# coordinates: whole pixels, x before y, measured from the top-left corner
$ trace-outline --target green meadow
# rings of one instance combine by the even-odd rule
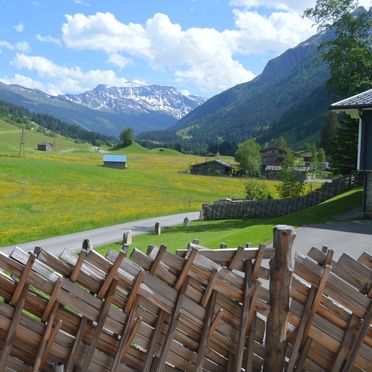
[[[128,168],[124,170],[109,169],[102,166],[102,154],[89,144],[78,144],[61,136],[56,137],[56,152],[42,152],[35,150],[38,142],[53,142],[53,138],[33,130],[25,130],[25,158],[18,157],[21,128],[0,119],[0,246],[49,237],[142,218],[200,209],[201,205],[222,198],[240,198],[244,196],[244,179],[197,176],[184,173],[192,163],[203,161],[202,157],[181,154],[173,150],[165,149],[146,150],[136,143],[125,149],[115,151],[128,154]],[[277,181],[260,181],[266,183],[273,194],[277,197],[276,187]],[[234,159],[223,158],[229,161]]]
[[[260,243],[269,243],[272,239],[273,228],[279,224],[286,224],[298,227],[308,224],[317,223],[324,223],[330,220],[337,215],[361,205],[362,197],[362,190],[359,188],[337,196],[313,207],[286,216],[275,218],[263,218],[239,220],[201,221],[193,221],[187,229],[182,226],[169,227],[162,229],[162,235],[146,234],[134,237],[131,249],[135,247],[145,252],[149,243],[158,246],[161,244],[167,245],[168,250],[174,252],[178,249],[185,249],[189,243],[194,239],[199,239],[201,245],[214,249],[219,247],[221,243],[225,243],[230,247],[235,247],[246,244],[248,242],[256,246]],[[115,243],[97,249],[101,254],[105,254],[110,250],[121,250],[121,243]]]

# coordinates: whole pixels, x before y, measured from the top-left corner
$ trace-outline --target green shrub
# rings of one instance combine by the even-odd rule
[[[250,200],[264,200],[271,199],[273,198],[267,187],[268,186],[264,183],[258,182],[254,180],[248,180],[245,185],[246,193],[246,198]]]

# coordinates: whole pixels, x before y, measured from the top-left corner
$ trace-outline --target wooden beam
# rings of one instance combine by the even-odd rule
[[[23,270],[18,283],[9,304],[13,305],[17,304],[18,301],[20,297],[24,287],[26,285],[29,274],[36,259],[36,255],[34,253],[30,253],[30,255],[26,264]]]
[[[209,301],[205,319],[203,329],[202,335],[199,343],[198,352],[195,368],[195,372],[201,372],[203,368],[203,364],[205,357],[208,345],[208,336],[212,322],[212,320],[216,303],[217,296],[217,292],[213,291]]]
[[[56,283],[54,287],[53,291],[50,297],[47,305],[42,316],[42,321],[45,322],[46,322],[49,317],[50,313],[52,310],[57,300],[59,293],[61,289],[62,283],[62,279],[59,279]]]
[[[5,371],[6,369],[7,361],[14,341],[16,333],[20,320],[25,302],[25,298],[28,288],[28,283],[23,288],[23,289],[13,313],[13,317],[11,321],[9,329],[8,329],[2,353],[0,360],[0,371]]]
[[[297,363],[296,372],[300,372],[302,371],[304,366],[310,349],[312,345],[313,339],[309,337],[307,337],[304,347],[302,349]]]
[[[201,306],[206,307],[207,304],[214,288],[214,286],[218,279],[219,273],[220,272],[216,269],[213,269],[213,273],[209,281],[202,298],[201,301]]]
[[[161,310],[160,310],[154,330],[151,340],[149,348],[148,347],[145,363],[143,368],[143,372],[150,372],[154,358],[154,354],[161,334],[161,331],[164,325],[165,316],[165,312]]]
[[[134,304],[137,297],[138,291],[143,281],[144,277],[144,272],[142,269],[137,275],[134,283],[130,291],[130,293],[124,310],[126,314],[129,314],[133,305]]]
[[[187,277],[198,251],[196,250],[198,249],[191,249],[190,253],[185,263],[179,276],[178,277],[174,287],[177,291],[179,291]]]
[[[41,339],[39,349],[36,356],[33,367],[33,372],[37,372],[40,370],[42,358],[43,358],[47,343],[51,333],[54,320],[59,306],[59,302],[56,302],[51,313],[47,324],[46,329]]]
[[[342,367],[342,372],[347,372],[351,371],[355,360],[358,354],[359,349],[368,330],[369,329],[372,318],[372,301],[371,299],[369,305],[362,322],[360,329],[356,338],[352,346],[351,351],[347,359],[343,368]]]
[[[228,266],[229,269],[232,270],[237,266],[237,264],[241,262],[243,254],[244,254],[244,246],[239,246],[237,250],[235,252]]]
[[[81,344],[82,339],[86,329],[88,319],[87,318],[83,316],[81,319],[78,331],[75,337],[74,343],[71,351],[69,355],[68,361],[65,370],[65,372],[72,372],[75,364],[75,360],[78,354]]]
[[[119,345],[116,351],[113,363],[111,367],[111,370],[117,370],[121,362],[122,356],[122,352],[125,346],[130,335],[130,332],[132,325],[136,313],[137,303],[137,299],[131,309],[130,313],[128,314],[123,328],[121,334]]]
[[[166,359],[173,339],[173,337],[177,327],[177,323],[180,315],[180,312],[183,306],[186,295],[186,292],[188,285],[189,280],[187,279],[181,289],[178,296],[176,306],[172,314],[172,316],[167,333],[163,347],[160,356],[158,364],[156,368],[156,372],[163,372],[165,368]]]
[[[240,324],[238,341],[237,350],[235,361],[234,372],[240,372],[242,367],[243,358],[247,332],[248,320],[251,299],[252,291],[252,260],[246,260],[245,265],[244,291],[244,298],[243,302],[242,315]]]
[[[335,362],[334,363],[331,372],[339,372],[350,349],[356,329],[359,323],[359,318],[354,314],[352,314],[350,318],[350,319],[347,330],[345,332],[343,340]]]
[[[213,335],[213,334],[217,328],[219,323],[222,318],[223,314],[224,316],[224,311],[223,309],[219,309],[217,313],[212,322],[211,326],[209,330],[208,337],[208,341],[210,340]]]
[[[291,372],[294,370],[295,364],[297,360],[298,354],[306,325],[309,317],[311,313],[311,308],[315,297],[316,291],[316,287],[311,287],[311,289],[305,306],[302,314],[300,323],[296,331],[295,341],[293,344],[292,350],[287,367],[286,372]]]
[[[258,278],[260,268],[262,261],[263,260],[266,248],[265,245],[260,244],[258,248],[258,250],[257,255],[255,259],[253,271],[252,276],[252,282],[256,281]]]
[[[49,338],[46,345],[41,361],[40,368],[42,369],[46,361],[47,357],[56,338],[62,326],[63,322],[62,320],[59,320],[54,326],[52,330]]]
[[[118,282],[115,278],[111,285],[106,298],[103,304],[102,309],[99,316],[92,339],[85,357],[84,362],[82,368],[83,371],[88,371],[97,343],[101,333],[108,314],[111,307],[111,303],[115,293]]]
[[[167,246],[165,245],[161,245],[159,248],[157,255],[153,263],[152,264],[150,269],[149,272],[153,275],[155,274],[158,267],[167,249]]]
[[[88,244],[85,239],[83,243],[83,247],[81,250],[72,272],[70,276],[70,280],[75,283],[78,277],[82,266],[86,256],[89,251],[89,244]]]
[[[283,371],[285,358],[285,354],[287,330],[287,320],[289,305],[289,294],[292,270],[291,265],[291,252],[295,234],[293,227],[280,225],[274,228],[274,239],[273,246],[275,250],[275,256],[270,263],[270,311],[266,326],[267,331],[265,356],[264,361],[264,372],[279,372]]]
[[[249,372],[254,370],[253,369],[254,349],[254,345],[256,333],[257,319],[257,315],[255,311],[250,331],[248,333],[248,338],[247,336],[248,342],[246,347],[247,351],[246,354],[246,358],[245,371]]]
[[[101,299],[105,297],[108,290],[117,273],[117,272],[121,265],[123,260],[126,256],[126,252],[122,250],[121,250],[116,258],[114,263],[111,268],[104,282],[97,295],[97,297]]]

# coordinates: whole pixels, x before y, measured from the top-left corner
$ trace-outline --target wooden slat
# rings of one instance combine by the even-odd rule
[[[233,257],[228,265],[228,267],[231,271],[232,270],[237,266],[237,264],[241,262],[244,252],[244,246],[239,246],[237,250],[235,252],[233,256]]]
[[[189,256],[187,258],[186,263],[185,263],[179,276],[178,277],[174,287],[177,291],[179,291],[187,277],[188,274],[190,270],[194,260],[198,252],[197,249],[191,249]]]
[[[62,284],[62,280],[60,278],[56,283],[54,287],[53,291],[50,297],[46,308],[42,316],[42,321],[45,322],[46,322],[49,317],[50,313],[52,310],[56,302],[60,292]]]
[[[250,332],[248,332],[246,351],[246,358],[245,371],[253,371],[253,367],[254,355],[253,356],[254,350],[254,346],[256,331],[257,319],[257,315],[255,311],[252,323],[252,325],[250,328]]]
[[[353,313],[350,319],[349,325],[345,333],[344,338],[336,359],[333,365],[332,370],[331,372],[339,372],[345,359],[348,352],[349,351],[352,344],[354,334],[359,323],[359,318],[354,314]]]
[[[361,327],[355,340],[352,346],[351,351],[342,370],[342,372],[347,372],[351,371],[352,367],[357,356],[361,345],[369,327],[372,319],[372,301],[371,299],[367,310],[362,322]]]
[[[311,308],[313,304],[316,293],[316,288],[312,287],[307,301],[305,306],[303,312],[299,326],[297,327],[295,341],[293,345],[291,353],[286,371],[289,372],[293,372],[297,359],[299,350],[301,345],[301,341],[303,340],[304,331],[311,313]]]
[[[54,326],[48,339],[43,355],[41,360],[40,367],[43,368],[49,353],[58,334],[62,326],[63,321],[61,320],[59,320]]]
[[[143,371],[144,372],[149,372],[152,366],[152,363],[154,359],[154,353],[160,337],[162,328],[164,327],[165,313],[161,310],[160,310],[154,330],[151,340],[150,346],[148,350],[147,351],[147,355],[144,366]]]
[[[214,269],[213,273],[210,280],[204,293],[201,301],[201,305],[204,307],[206,307],[215,285],[219,278],[219,271],[216,269]]]
[[[156,372],[163,372],[166,361],[167,355],[169,351],[173,338],[173,336],[176,330],[178,318],[179,318],[180,312],[184,304],[185,297],[188,284],[188,278],[184,284],[179,293],[177,300],[176,308],[174,309],[165,340],[159,359],[158,366],[157,364]]]
[[[199,345],[197,358],[195,366],[195,372],[201,372],[203,368],[203,364],[207,350],[208,344],[208,336],[210,331],[210,327],[212,323],[212,320],[216,303],[217,293],[216,291],[213,291],[209,301],[205,320],[204,321],[203,333],[202,334]]]
[[[138,274],[133,285],[131,290],[124,310],[126,314],[130,314],[129,313],[132,307],[135,302],[138,295],[138,292],[139,288],[143,281],[144,277],[144,272],[141,270]]]
[[[252,291],[251,292],[252,286],[252,263],[249,259],[245,262],[246,268],[245,268],[244,291],[244,296],[241,321],[239,332],[239,335],[237,353],[235,359],[235,363],[234,372],[240,372],[242,365],[247,332],[249,311],[250,307]]]
[[[49,318],[48,321],[43,337],[41,339],[40,344],[34,363],[33,368],[33,372],[38,372],[41,366],[42,358],[43,358],[47,343],[51,333],[54,320],[59,306],[58,301],[54,306]]]
[[[74,367],[76,358],[78,353],[79,353],[79,349],[87,326],[87,320],[88,320],[84,315],[81,319],[77,334],[76,335],[72,349],[69,355],[68,361],[65,370],[65,372],[72,372]]]
[[[31,271],[34,263],[36,259],[36,255],[32,252],[29,256],[27,263],[23,270],[18,283],[16,289],[13,294],[12,298],[10,302],[11,305],[17,304],[17,303],[25,285],[26,285],[28,278],[29,274]]]
[[[151,266],[150,271],[149,269],[150,274],[155,274],[158,267],[167,249],[167,248],[165,245],[161,245],[159,249],[158,253],[154,261]]]
[[[73,283],[74,282],[76,281],[78,277],[82,266],[84,262],[86,256],[88,252],[88,250],[83,248],[82,250],[81,250],[76,263],[74,266],[73,270],[70,275],[70,279]]]
[[[126,255],[125,251],[121,250],[116,258],[116,259],[109,272],[102,286],[97,295],[98,298],[104,298],[116,275],[118,270],[121,266],[122,262]]]
[[[262,261],[263,260],[266,248],[264,245],[260,244],[258,248],[258,250],[257,255],[255,259],[253,271],[252,276],[252,280],[253,282],[257,280],[259,273]]]
[[[111,285],[108,293],[99,316],[97,324],[95,328],[94,334],[92,339],[85,357],[82,369],[85,371],[88,371],[97,343],[101,333],[108,314],[111,307],[111,303],[117,287],[119,281],[114,280]]]
[[[304,347],[303,347],[299,357],[297,365],[296,372],[300,372],[303,370],[308,354],[313,342],[313,339],[309,337],[306,340]]]
[[[212,322],[211,326],[209,330],[208,336],[208,340],[210,340],[212,337],[216,329],[217,329],[218,325],[222,318],[224,314],[224,310],[223,309],[219,309],[217,313]]]
[[[366,266],[370,269],[372,270],[372,255],[366,252],[365,252],[358,258],[358,262],[359,262]]]
[[[18,326],[22,313],[23,308],[25,303],[25,298],[28,287],[27,283],[23,288],[23,290],[20,296],[16,306],[14,310],[13,317],[9,328],[7,331],[5,342],[0,360],[0,371],[4,371],[7,364],[7,360],[9,356],[15,337]]]

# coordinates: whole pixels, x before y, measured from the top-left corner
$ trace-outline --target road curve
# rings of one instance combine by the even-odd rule
[[[55,237],[24,243],[17,244],[10,246],[0,248],[0,252],[8,254],[11,253],[15,246],[27,251],[33,250],[35,246],[39,246],[51,253],[58,256],[65,248],[73,251],[79,251],[82,245],[82,241],[87,238],[91,240],[94,248],[117,242],[121,240],[125,230],[131,230],[134,235],[139,235],[153,230],[156,222],[160,223],[162,227],[173,226],[181,224],[186,216],[191,220],[195,220],[199,219],[199,212],[185,212],[187,213],[182,213],[158,217],[141,220],[120,224],[94,229]]]

